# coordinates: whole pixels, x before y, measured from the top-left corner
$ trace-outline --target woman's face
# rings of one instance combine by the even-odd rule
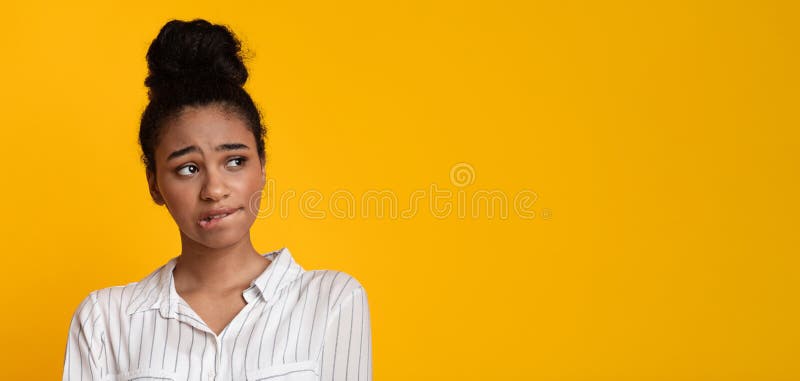
[[[185,244],[199,244],[208,248],[225,248],[249,239],[249,230],[256,218],[262,190],[265,184],[264,166],[259,159],[253,134],[241,117],[213,104],[199,107],[187,107],[178,115],[164,125],[155,152],[156,174],[148,173],[148,179],[151,195],[156,203],[166,206],[179,228]]]

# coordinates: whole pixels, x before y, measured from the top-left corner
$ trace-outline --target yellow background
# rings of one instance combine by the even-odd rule
[[[52,3],[19,1],[3,4],[1,81],[2,201],[2,374],[4,379],[59,379],[69,319],[82,298],[95,289],[138,280],[179,252],[178,232],[167,212],[150,201],[136,143],[138,119],[145,104],[145,49],[167,19],[202,17],[231,26],[253,53],[248,88],[262,109],[269,129],[268,172],[278,192],[316,190],[327,197],[340,188],[359,195],[370,190],[390,190],[405,206],[411,192],[436,186],[456,192],[497,191],[510,197],[523,190],[536,192],[535,218],[526,221],[510,209],[507,220],[489,216],[436,218],[425,207],[410,218],[307,218],[294,206],[285,218],[275,215],[258,221],[252,231],[257,248],[264,252],[287,246],[305,269],[339,269],[354,275],[367,289],[372,315],[375,380],[799,380],[798,235],[798,8],[795,2],[755,1],[351,2],[246,2],[228,1]],[[450,168],[463,161],[473,168],[473,183],[460,189],[450,184]]]

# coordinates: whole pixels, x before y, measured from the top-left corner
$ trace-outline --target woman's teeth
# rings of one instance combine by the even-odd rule
[[[209,221],[213,219],[216,219],[225,217],[229,215],[230,214],[221,214],[219,215],[211,216],[206,218],[206,219],[204,220]]]

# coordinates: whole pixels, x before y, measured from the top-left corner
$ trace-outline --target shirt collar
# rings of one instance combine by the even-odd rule
[[[128,315],[143,311],[154,309],[159,309],[164,317],[175,317],[179,300],[181,299],[177,293],[174,286],[173,270],[176,264],[177,257],[175,257],[137,283],[133,290],[133,295],[130,303],[126,311]],[[271,260],[271,264],[255,279],[251,283],[251,287],[256,289],[262,300],[269,301],[286,286],[301,276],[305,270],[295,261],[287,248],[277,250],[262,255]]]

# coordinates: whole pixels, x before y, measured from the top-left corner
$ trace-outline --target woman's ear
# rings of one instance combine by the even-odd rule
[[[261,168],[261,172],[262,184],[261,188],[263,189],[263,188],[266,184],[266,172],[265,165],[262,165]]]
[[[146,175],[150,194],[154,202],[158,205],[164,205],[165,203],[163,198],[158,188],[155,176],[151,171],[147,170]]]

